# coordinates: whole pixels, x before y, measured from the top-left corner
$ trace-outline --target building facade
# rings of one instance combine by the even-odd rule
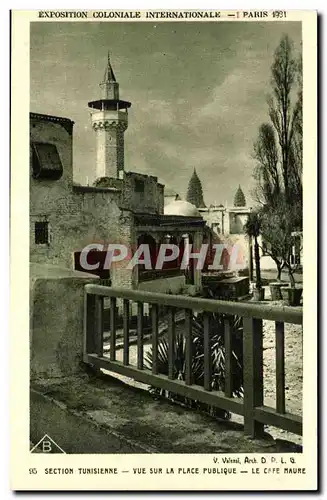
[[[97,150],[94,167],[101,182],[96,182],[94,186],[75,185],[73,181],[73,158],[72,151],[74,122],[67,118],[30,112],[30,262],[53,264],[70,269],[82,270],[80,256],[83,249],[90,244],[102,245],[104,249],[91,252],[89,263],[99,264],[94,273],[111,282],[113,286],[175,292],[187,284],[187,275],[179,270],[175,261],[175,267],[146,273],[140,264],[129,270],[127,258],[105,270],[106,247],[110,244],[125,245],[130,253],[136,250],[141,242],[149,242],[154,257],[159,250],[160,243],[175,239],[181,242],[190,234],[197,245],[201,241],[204,223],[200,213],[193,217],[185,217],[179,214],[164,215],[164,186],[158,182],[157,177],[125,170],[123,133],[127,127],[129,102],[120,100],[119,87],[108,59],[104,80],[100,83],[101,99],[88,103],[92,111],[92,126],[95,136]],[[192,275],[192,285],[201,289],[201,274],[196,270]]]

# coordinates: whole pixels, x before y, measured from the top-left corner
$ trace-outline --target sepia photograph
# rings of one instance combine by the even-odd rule
[[[43,454],[59,456],[41,460],[43,480],[50,474],[53,482],[75,475],[75,481],[120,475],[120,481],[151,476],[153,480],[204,477],[211,481],[241,479],[261,473],[261,481],[289,477],[293,485],[309,473],[300,462],[306,451],[304,437],[304,394],[305,352],[303,310],[311,286],[307,272],[315,279],[315,268],[306,268],[304,226],[304,170],[317,168],[306,163],[303,103],[304,89],[304,22],[300,16],[290,20],[286,11],[224,13],[200,11],[92,11],[35,11],[29,24],[28,65],[29,77],[29,145],[28,203],[29,217],[29,349],[28,454],[33,461]],[[71,467],[65,455],[82,455],[78,466]],[[179,460],[161,466],[160,455],[168,455]],[[111,461],[83,460],[87,456],[111,456]],[[208,454],[211,460],[191,462],[189,458]],[[154,456],[144,467],[136,457]],[[40,467],[31,467],[29,475],[41,474]],[[314,185],[309,196],[316,197]]]

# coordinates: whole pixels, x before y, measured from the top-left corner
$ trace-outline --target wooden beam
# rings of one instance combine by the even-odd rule
[[[188,385],[192,385],[193,379],[192,367],[193,355],[192,327],[192,323],[193,313],[191,309],[186,309],[185,312],[185,331],[184,329],[185,335],[185,383]]]
[[[175,378],[175,342],[176,344],[175,337],[175,309],[171,308],[168,311],[168,378],[172,380]]]
[[[285,405],[285,375],[284,352],[284,323],[276,322],[275,325],[275,333],[276,370],[276,412],[283,414],[286,412]]]
[[[212,363],[211,342],[210,337],[211,315],[206,313],[204,316],[204,387],[206,391],[211,391],[212,387],[211,388],[212,370]]]
[[[83,359],[86,363],[87,355],[88,353],[97,353],[96,334],[96,296],[85,293],[84,296],[84,325],[83,354]]]
[[[124,341],[123,350],[123,361],[124,365],[129,365],[129,300],[125,299],[123,305],[123,337]]]
[[[264,424],[280,428],[298,435],[303,435],[303,428],[302,417],[290,413],[280,414],[274,409],[266,406],[262,406],[256,408],[254,412],[254,418],[258,421]]]
[[[151,315],[152,313],[152,371],[153,375],[158,373],[158,305],[153,305]]]
[[[256,318],[295,324],[302,324],[303,320],[303,316],[301,311],[289,306],[282,307],[243,303],[239,303],[230,301],[206,299],[182,296],[127,289],[106,287],[101,285],[87,284],[85,288],[86,293],[98,295],[106,297],[114,297],[131,300],[137,302],[145,302],[151,304],[155,304],[183,309],[191,309],[194,311],[201,311],[230,314],[248,318]]]
[[[205,403],[243,416],[243,403],[235,398],[226,398],[222,392],[218,391],[207,391],[202,387],[196,385],[188,386],[183,381],[177,380],[169,380],[167,376],[160,374],[155,375],[146,369],[140,370],[132,366],[124,366],[120,361],[112,362],[107,358],[100,358],[93,353],[88,356],[88,362],[93,365],[134,379],[146,384],[161,388],[165,390],[177,393],[189,398],[201,401]]]
[[[139,302],[138,301],[137,308],[137,365],[138,369],[142,370],[143,368],[143,303]]]
[[[225,395],[228,397],[232,397],[233,391],[232,367],[232,328],[231,321],[230,317],[227,317],[224,322],[224,335],[225,357]]]
[[[116,357],[116,324],[117,326],[116,319],[116,298],[111,296],[110,301],[110,357],[111,361],[115,361]]]
[[[103,308],[104,298],[102,297],[97,296],[96,298],[95,305],[95,351],[100,357],[103,356],[103,334],[104,330],[103,321]]]

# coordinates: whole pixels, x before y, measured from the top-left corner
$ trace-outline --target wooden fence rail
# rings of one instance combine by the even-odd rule
[[[290,307],[277,307],[189,297],[112,288],[90,284],[85,286],[84,343],[83,359],[85,363],[130,377],[138,381],[244,416],[244,431],[248,436],[257,437],[263,434],[264,425],[275,426],[302,436],[302,418],[286,412],[285,405],[284,323],[302,324],[302,312]],[[276,408],[265,407],[263,403],[263,345],[262,324],[263,320],[275,321],[276,341]],[[210,345],[210,323],[212,319],[212,313],[224,314],[225,378],[225,392],[212,390],[212,363]],[[232,347],[232,330],[230,317],[236,315],[243,318],[243,380],[244,398],[233,398]],[[204,312],[203,348],[204,364],[204,384],[200,386],[193,383],[192,363],[193,357],[192,326],[193,311]],[[181,309],[185,310],[185,382],[175,379],[175,313]],[[168,307],[168,375],[159,374],[158,353],[158,333],[159,305]],[[152,370],[146,369],[143,362],[143,332],[142,328],[144,303],[151,304],[152,326]],[[130,346],[129,339],[130,301],[137,302],[137,366],[130,366],[129,352]],[[110,297],[110,358],[103,356],[103,297]],[[116,360],[116,317],[118,300],[122,302],[123,318],[123,336],[124,342],[122,362]]]

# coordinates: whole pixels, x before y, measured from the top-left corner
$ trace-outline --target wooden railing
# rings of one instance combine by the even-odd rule
[[[84,362],[99,368],[118,373],[136,380],[239,415],[244,416],[244,430],[247,435],[258,437],[263,434],[264,425],[274,426],[302,436],[302,417],[286,412],[285,403],[284,330],[284,323],[302,324],[302,312],[290,307],[273,307],[206,299],[112,288],[90,284],[85,286],[84,343]],[[262,320],[275,321],[276,357],[276,408],[264,406],[263,375],[263,343]],[[210,346],[210,321],[211,313],[224,314],[226,319],[224,329],[225,361],[225,392],[211,390],[212,373],[212,364]],[[232,351],[232,331],[230,319],[233,314],[243,318],[243,380],[244,398],[233,398]],[[194,311],[204,312],[204,386],[194,385],[192,378],[192,316]],[[185,381],[174,379],[175,345],[175,326],[174,317],[176,310],[185,310]],[[158,372],[158,310],[161,305],[168,307],[168,376]],[[151,304],[152,326],[152,366],[151,370],[144,367],[143,323],[143,303]],[[129,360],[129,335],[130,301],[137,302],[137,366],[131,366]],[[103,356],[103,297],[110,297],[110,358]],[[123,313],[123,362],[116,361],[116,329],[117,299],[121,301]]]

